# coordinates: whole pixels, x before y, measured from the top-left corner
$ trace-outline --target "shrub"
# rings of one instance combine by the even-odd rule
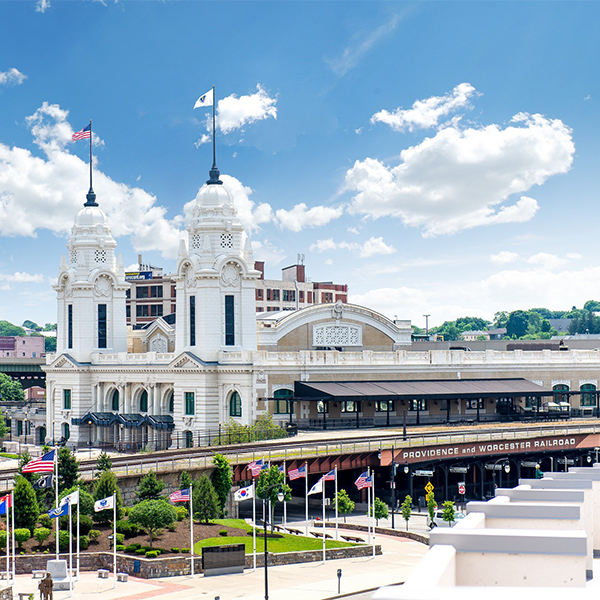
[[[121,544],[117,544],[116,548],[117,552],[124,552],[126,547],[125,546]]]
[[[90,516],[81,514],[79,519],[80,533],[82,535],[88,535],[91,530],[93,526],[93,521]],[[75,531],[76,525],[76,515],[74,518],[74,523],[73,527]]]
[[[155,558],[158,556],[158,552],[155,550],[153,551],[147,551],[145,555],[146,558]]]
[[[180,553],[180,548],[176,547],[172,547],[171,550],[172,553]]]
[[[31,531],[26,528],[17,528],[14,532],[15,539],[18,545],[18,549],[19,551],[23,550],[22,544],[28,541],[31,537]]]
[[[176,513],[174,508],[167,503],[161,500],[144,500],[136,505],[131,512],[130,519],[131,523],[136,523],[148,533],[151,545],[153,540],[159,534],[159,530],[167,526],[176,521]]]
[[[183,506],[176,506],[175,509],[177,517],[177,521],[181,521],[188,517],[188,510]]]
[[[116,543],[119,545],[124,545],[125,535],[121,533],[117,533],[116,536]]]
[[[125,547],[125,551],[128,552],[134,552],[138,549],[138,545],[136,544],[130,544]]]
[[[175,532],[177,528],[176,524],[174,523],[167,525],[167,529],[171,532]]]
[[[40,548],[42,547],[44,542],[50,537],[51,531],[49,528],[43,527],[34,529],[34,537],[38,543]]]
[[[86,535],[80,535],[79,540],[80,549],[85,550],[89,547],[90,540],[88,536]]]
[[[227,530],[223,529],[221,530],[219,530],[219,535],[224,537],[228,535],[228,534]]]
[[[190,553],[190,548],[181,548],[181,552],[184,553]]]
[[[142,546],[141,548],[146,551],[150,551],[153,550],[153,547],[149,546]]]
[[[68,548],[69,544],[69,535],[68,531],[61,530],[60,532],[59,530],[59,548],[64,549]]]
[[[101,535],[101,531],[93,529],[89,531],[89,537],[92,542],[97,543],[97,542]]]
[[[129,521],[125,520],[118,520],[116,524],[116,529],[117,533],[123,534],[127,537],[131,537],[131,524]]]
[[[17,475],[13,494],[14,500],[14,505],[15,525],[19,528],[28,528],[30,531],[34,529],[37,523],[39,512],[40,512],[35,491],[27,479],[22,476]]]
[[[135,551],[136,556],[137,555],[144,555],[146,552],[146,550],[142,548],[140,548]]]
[[[0,549],[2,549],[6,547],[7,539],[7,534],[6,530],[0,530]]]
[[[52,520],[48,514],[44,513],[39,516],[38,521],[38,522],[43,528],[52,529]]]

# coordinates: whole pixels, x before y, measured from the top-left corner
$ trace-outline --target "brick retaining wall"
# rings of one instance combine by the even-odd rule
[[[123,572],[134,576],[148,579],[162,577],[190,575],[190,556],[164,556],[152,559],[122,554],[117,554],[117,572]],[[269,554],[269,565],[284,565],[308,562],[317,562],[322,560],[322,550]],[[111,552],[87,552],[80,555],[80,567],[82,571],[94,571],[100,569],[107,569],[112,572],[113,556]],[[34,570],[45,570],[47,561],[53,559],[55,555],[51,554],[39,554],[35,555],[16,555],[16,574],[29,574]],[[326,559],[331,560],[366,556],[370,556],[372,552],[372,546],[354,546],[344,548],[326,549]],[[194,556],[194,569],[196,573],[202,572],[202,561],[200,556]],[[257,553],[257,566],[264,566],[264,553]],[[246,555],[246,568],[253,568],[253,555]],[[376,555],[382,554],[381,547],[376,545]],[[72,566],[76,567],[76,559],[74,555]],[[68,560],[68,556],[61,554],[61,558]],[[140,566],[138,571],[134,570],[136,563]],[[6,600],[1,595],[0,600]]]

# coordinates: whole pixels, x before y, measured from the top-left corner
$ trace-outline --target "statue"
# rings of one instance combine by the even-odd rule
[[[45,578],[40,582],[38,586],[40,591],[40,600],[53,600],[53,582],[52,578],[48,572]]]

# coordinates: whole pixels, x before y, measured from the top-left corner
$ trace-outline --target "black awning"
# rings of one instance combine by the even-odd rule
[[[357,381],[295,382],[295,400],[322,401],[351,399],[356,401],[365,400],[413,399],[467,399],[533,396],[553,396],[554,392],[528,380],[521,378],[508,379],[412,380],[395,380]]]
[[[155,429],[166,430],[173,430],[175,426],[174,425],[173,417],[170,415],[148,415],[147,419],[148,423],[151,427]]]
[[[147,417],[145,415],[134,413],[136,414],[117,414],[117,421],[125,427],[128,428],[137,428],[143,425],[148,423]]]
[[[111,412],[89,412],[79,418],[72,418],[72,425],[91,425],[93,424],[100,427],[107,427],[113,425],[117,419],[117,415]]]

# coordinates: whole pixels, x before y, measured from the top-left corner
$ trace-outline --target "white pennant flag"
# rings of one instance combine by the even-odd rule
[[[59,504],[59,507],[62,507],[64,504],[69,503],[72,505],[75,505],[79,503],[79,490],[76,490],[62,499]]]
[[[323,479],[319,479],[319,481],[315,484],[314,484],[310,490],[307,495],[315,494],[324,492],[323,491]]]
[[[112,509],[114,505],[113,500],[113,496],[109,496],[109,497],[99,500],[95,502],[94,507],[95,511],[98,512],[107,509]]]
[[[194,106],[194,109],[201,107],[213,106],[214,100],[214,90],[211,88],[208,92],[199,97]]]

